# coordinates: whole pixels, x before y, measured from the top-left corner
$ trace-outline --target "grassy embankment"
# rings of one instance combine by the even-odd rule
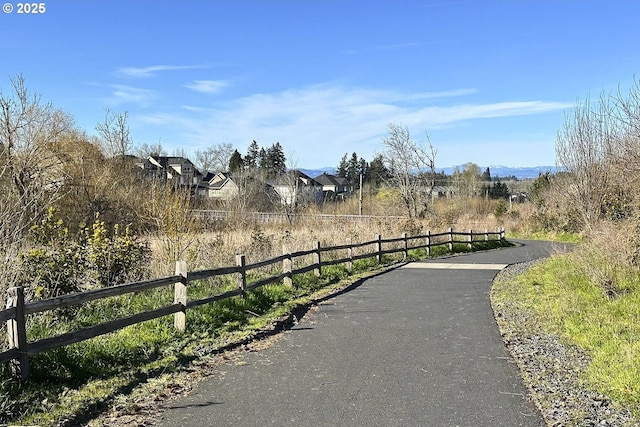
[[[187,330],[183,334],[173,330],[173,319],[169,316],[129,327],[118,332],[40,354],[30,358],[31,375],[27,383],[22,384],[10,378],[7,366],[2,367],[0,409],[0,423],[53,425],[64,419],[72,419],[76,423],[84,423],[107,409],[119,406],[121,412],[137,413],[140,409],[131,397],[138,392],[164,394],[166,388],[176,384],[175,378],[190,370],[202,360],[235,343],[243,342],[289,314],[296,307],[304,305],[324,294],[348,284],[399,260],[399,256],[385,256],[381,267],[373,258],[356,261],[350,274],[343,265],[325,267],[321,279],[311,273],[294,277],[294,285],[274,284],[249,292],[246,298],[232,298],[191,310],[187,314]],[[170,251],[175,251],[175,245],[184,246],[183,255],[189,259],[192,269],[204,265],[229,265],[228,260],[233,258],[233,252],[221,254],[221,249],[227,249],[233,243],[238,251],[249,253],[252,261],[268,258],[281,251],[280,242],[295,250],[315,236],[315,232],[298,234],[287,229],[278,229],[271,232],[255,226],[246,242],[230,242],[230,233],[222,232],[206,236],[184,236],[184,242],[172,240]],[[133,297],[120,297],[96,301],[74,312],[48,313],[30,319],[29,332],[30,341],[43,338],[171,303],[174,291],[168,289],[143,292]],[[189,299],[195,299],[224,291],[238,285],[231,276],[195,283],[189,287]],[[371,229],[369,224],[361,229],[354,228],[345,234],[355,239]],[[411,250],[410,258],[425,258],[425,250]],[[432,249],[431,256],[444,255],[447,246]],[[491,248],[497,244],[476,243],[473,250]],[[454,252],[468,251],[467,245],[455,245]],[[344,241],[345,230],[337,232]],[[390,230],[383,224],[377,224],[383,229]],[[257,274],[270,275],[269,270]],[[163,248],[155,248],[159,255]]]
[[[542,333],[557,336],[565,345],[576,346],[587,354],[588,362],[586,369],[581,374],[581,380],[585,387],[599,392],[626,408],[636,417],[640,416],[640,303],[640,271],[633,261],[634,255],[627,252],[625,243],[615,238],[605,237],[606,233],[591,238],[578,246],[573,252],[554,256],[536,265],[518,277],[497,281],[494,286],[492,296],[494,305],[510,305],[512,310],[520,311],[528,320],[520,325],[510,325],[520,334]],[[540,396],[542,405],[551,406],[557,395]]]

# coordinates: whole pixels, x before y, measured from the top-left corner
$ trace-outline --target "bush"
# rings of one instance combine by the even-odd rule
[[[509,205],[505,199],[500,199],[497,205],[494,210],[494,214],[496,218],[500,218],[505,214],[507,213],[509,209]]]
[[[148,248],[132,234],[129,227],[122,228],[116,224],[110,232],[104,222],[97,217],[91,228],[82,225],[76,236],[72,236],[62,220],[56,218],[56,211],[50,208],[47,215],[41,222],[31,228],[31,239],[34,247],[19,255],[19,283],[26,288],[28,296],[34,299],[44,299],[79,291],[84,288],[91,288],[115,285],[140,278],[150,254]]]

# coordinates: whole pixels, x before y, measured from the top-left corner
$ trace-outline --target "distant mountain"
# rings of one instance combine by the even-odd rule
[[[542,166],[520,167],[511,167],[499,165],[488,165],[492,178],[505,178],[514,176],[518,179],[535,179],[541,174],[548,172],[555,173],[557,170],[556,166]],[[455,166],[438,169],[436,170],[442,171],[448,175],[454,174]],[[481,173],[488,167],[486,166],[480,166]],[[459,166],[460,170],[464,170],[464,165]]]
[[[490,165],[489,167],[492,178],[505,178],[514,176],[518,179],[534,179],[548,171],[551,173],[555,173],[558,169],[554,166],[543,166],[521,167],[511,167],[499,165]],[[335,174],[336,170],[335,167],[324,167],[326,168],[310,169],[299,168],[299,170],[309,176],[314,178],[324,173],[331,174]],[[451,167],[437,168],[437,172],[443,172],[448,175],[452,175],[455,169],[455,165]],[[483,173],[487,166],[480,166],[480,169]],[[464,165],[458,166],[461,171],[464,167]]]
[[[299,171],[303,173],[312,178],[314,178],[324,173],[331,174],[335,174],[336,172],[336,168],[334,167],[323,167],[325,168],[313,169],[298,168]]]

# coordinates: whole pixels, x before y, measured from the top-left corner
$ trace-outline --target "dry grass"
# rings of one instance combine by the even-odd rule
[[[324,246],[371,241],[379,234],[386,238],[397,237],[406,232],[410,235],[423,234],[427,231],[438,232],[444,231],[449,227],[460,230],[492,230],[514,224],[520,220],[519,215],[512,217],[507,214],[497,218],[494,214],[498,201],[480,200],[439,200],[431,205],[429,215],[421,219],[398,219],[403,213],[397,204],[387,209],[372,196],[366,196],[363,203],[365,216],[373,216],[366,219],[337,218],[333,222],[324,220],[316,215],[357,215],[359,210],[358,198],[352,198],[340,203],[325,204],[308,209],[292,223],[264,223],[236,220],[207,224],[207,229],[194,230],[170,236],[148,238],[154,255],[151,270],[155,276],[172,274],[176,259],[187,260],[190,270],[235,265],[235,254],[244,254],[248,264],[281,255],[284,249],[291,252],[309,250],[318,241]]]

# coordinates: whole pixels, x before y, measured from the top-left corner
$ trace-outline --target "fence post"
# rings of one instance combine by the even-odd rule
[[[10,348],[16,348],[18,351],[18,362],[12,361],[12,368],[14,373],[22,379],[26,379],[29,373],[29,362],[27,350],[26,325],[24,309],[24,287],[12,287],[7,290],[8,295],[6,308],[15,308],[15,314],[14,318],[7,321],[7,325],[8,343]]]
[[[407,233],[405,232],[402,233],[403,245],[403,254],[405,259],[409,258],[408,257],[408,246]]]
[[[431,248],[431,234],[430,230],[428,230],[426,236],[426,247],[427,257],[429,257],[431,252],[430,250]]]
[[[283,253],[286,257],[283,260],[283,265],[282,267],[284,276],[284,284],[288,286],[292,286],[292,260],[291,255],[286,245],[283,245]]]
[[[471,229],[469,229],[469,236],[468,247],[470,251],[472,249],[473,235],[473,230]]]
[[[316,266],[316,268],[314,268],[314,273],[316,277],[320,277],[321,275],[321,243],[320,241],[316,241],[314,246],[314,263]]]
[[[448,246],[449,252],[453,252],[453,228],[451,227],[449,227],[448,232],[449,236],[448,237]]]
[[[376,254],[377,262],[380,263],[382,262],[382,238],[380,234],[379,233],[376,237],[377,242],[376,243]]]
[[[346,266],[348,272],[351,273],[353,268],[353,247],[352,249],[353,240],[354,239],[350,238],[349,246],[347,250],[347,255],[349,260],[347,261]]]
[[[174,304],[182,304],[182,309],[174,314],[174,328],[179,331],[184,332],[186,328],[187,291],[187,277],[188,273],[187,269],[187,265],[185,261],[176,261],[175,270],[175,275],[181,276],[180,280],[174,284]]]
[[[247,284],[246,275],[246,260],[245,255],[237,254],[236,257],[236,264],[240,269],[240,275],[238,285],[242,291],[243,299],[246,295],[246,282]]]
[[[485,242],[489,241],[489,230],[487,229],[485,229],[484,238]]]
[[[502,226],[500,229],[499,227],[499,234],[500,240],[504,240],[505,238],[505,230]]]

